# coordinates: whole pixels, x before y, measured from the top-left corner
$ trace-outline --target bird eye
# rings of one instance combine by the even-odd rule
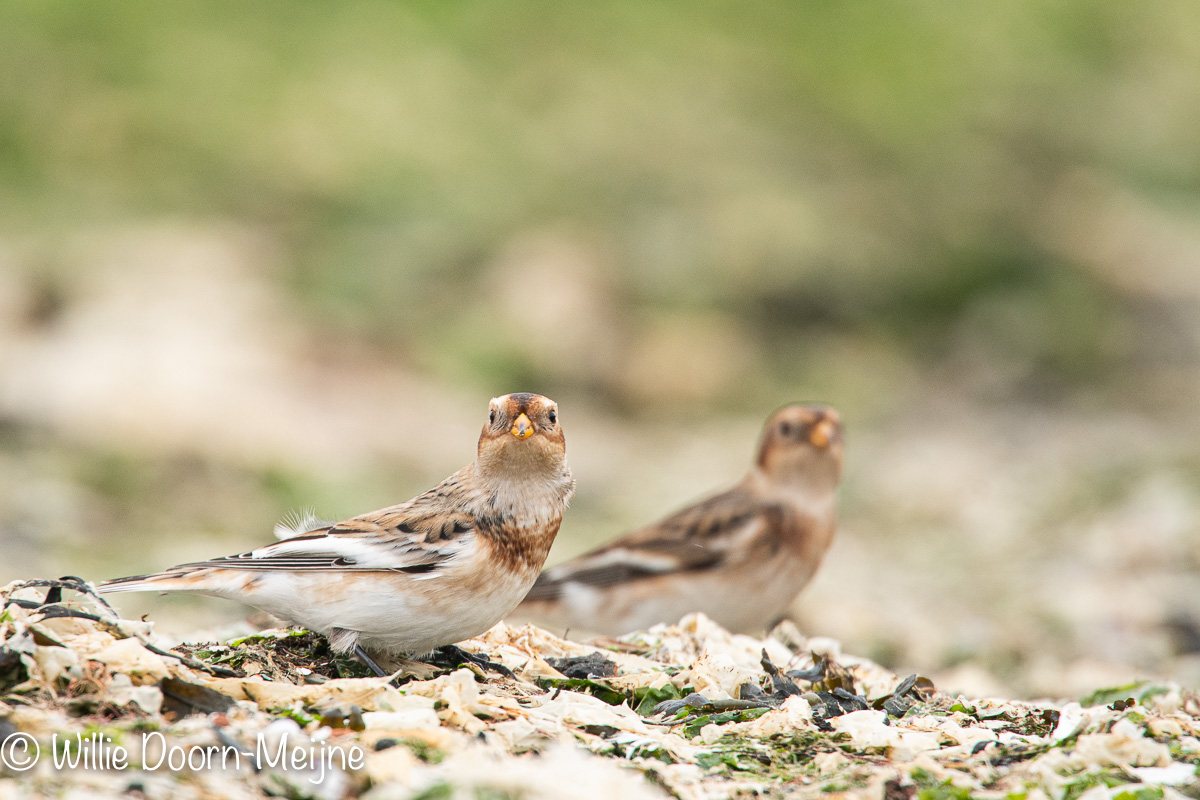
[[[557,422],[557,417],[556,410],[552,409],[549,412],[549,421],[553,424]]]
[[[779,428],[780,434],[785,437],[790,435],[792,428],[789,422],[784,422],[780,423]]]
[[[495,410],[491,410],[489,414],[489,421],[490,423],[494,423],[496,418],[496,412]]]

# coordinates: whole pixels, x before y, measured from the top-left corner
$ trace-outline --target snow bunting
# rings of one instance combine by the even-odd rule
[[[764,428],[756,462],[747,476],[734,487],[543,573],[511,618],[537,622],[557,628],[613,635],[644,629],[656,623],[675,621],[688,612],[700,611],[733,631],[758,631],[778,621],[796,595],[814,575],[833,539],[835,528],[835,492],[842,469],[843,439],[839,414],[830,407],[790,405],[772,414]]]
[[[479,441],[475,461],[410,501],[301,533],[246,553],[173,567],[162,573],[111,580],[98,587],[104,593],[139,591],[190,592],[239,601],[326,635],[335,651],[356,653],[378,671],[365,651],[418,656],[485,632],[518,604],[536,580],[560,526],[562,514],[575,487],[565,456],[565,441],[556,403],[537,394],[517,393],[493,399]]]

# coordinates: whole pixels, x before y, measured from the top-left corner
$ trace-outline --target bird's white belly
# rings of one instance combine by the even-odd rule
[[[411,575],[380,572],[265,573],[250,595],[239,598],[288,621],[327,635],[335,628],[358,633],[358,641],[366,650],[422,655],[438,647],[467,639],[485,632],[520,602],[536,579],[536,571],[528,576],[500,573],[476,591],[465,587],[449,573],[416,580]]]

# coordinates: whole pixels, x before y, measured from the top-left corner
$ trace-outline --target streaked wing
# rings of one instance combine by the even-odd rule
[[[635,531],[597,551],[620,547],[649,546],[655,542],[670,541],[690,544],[722,552],[728,549],[733,541],[742,538],[739,534],[746,524],[773,508],[759,503],[751,494],[739,487],[722,493],[676,512],[654,525]]]
[[[620,548],[581,557],[541,574],[526,598],[530,600],[549,599],[557,596],[560,587],[567,582],[579,583],[597,587],[609,586],[641,578],[675,572],[707,568],[716,565],[720,559],[720,554],[690,543],[673,541],[647,542],[635,550]]]
[[[633,580],[675,573],[712,569],[721,566],[733,552],[745,553],[747,543],[759,537],[772,520],[771,508],[755,506],[747,494],[737,488],[680,511],[657,524],[631,533],[607,545],[542,573],[526,600],[550,600],[556,598],[563,584],[577,583],[595,587],[609,586]]]
[[[405,504],[288,538],[245,553],[210,560],[179,565],[169,571],[217,568],[272,571],[287,570],[343,570],[394,571],[416,573],[431,571],[469,545],[474,536],[474,524],[468,515],[455,512],[436,512],[412,513]]]

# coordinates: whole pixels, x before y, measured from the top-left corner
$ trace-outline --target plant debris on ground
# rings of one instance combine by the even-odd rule
[[[66,580],[13,583],[0,591],[0,797],[38,795],[259,798],[631,797],[646,798],[813,797],[832,794],[892,800],[956,800],[977,796],[1029,800],[1143,800],[1200,795],[1200,695],[1173,685],[1138,684],[1102,689],[1077,702],[1028,702],[946,695],[921,676],[898,676],[867,660],[843,654],[831,639],[806,639],[787,622],[763,640],[731,634],[700,614],[618,640],[570,642],[532,626],[500,625],[464,645],[510,668],[514,679],[469,664],[452,670],[404,661],[391,679],[370,677],[360,663],[333,654],[324,638],[306,631],[273,630],[230,642],[189,644],[171,651],[156,642],[150,623],[121,618],[82,582]]]

